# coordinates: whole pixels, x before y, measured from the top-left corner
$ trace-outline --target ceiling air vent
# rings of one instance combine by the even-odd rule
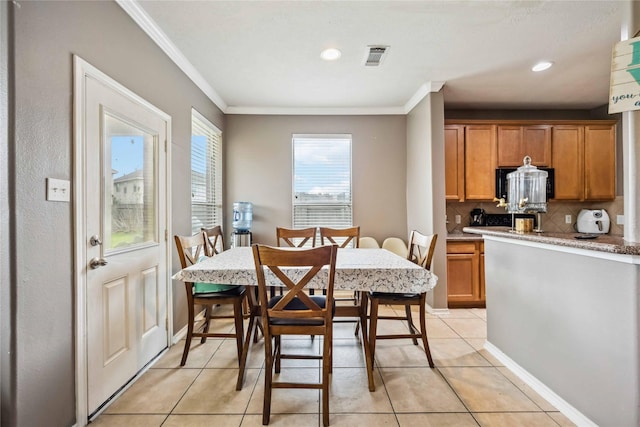
[[[365,62],[365,66],[379,66],[382,62],[385,56],[385,55],[389,48],[389,46],[368,46],[369,50]]]

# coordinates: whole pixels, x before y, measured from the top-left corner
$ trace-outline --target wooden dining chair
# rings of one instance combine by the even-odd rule
[[[360,321],[359,310],[361,309],[362,297],[360,291],[346,292],[336,292],[335,299],[337,305],[335,317],[341,320],[335,320],[336,323],[342,323],[347,322],[351,323],[356,322],[355,335],[359,334]],[[349,247],[358,248],[360,239],[360,226],[338,229],[326,227],[319,227],[320,236],[322,245],[327,244],[338,244],[340,248],[344,248]],[[350,320],[343,319],[348,317]]]
[[[340,248],[350,247],[359,248],[360,226],[353,227],[338,229],[326,227],[319,227],[321,242],[322,245],[327,244],[338,244]]]
[[[293,250],[254,244],[253,251],[260,302],[262,308],[262,320],[265,337],[265,380],[263,408],[263,425],[268,425],[270,418],[272,388],[309,388],[322,390],[323,426],[329,426],[329,375],[332,369],[332,348],[333,326],[332,320],[334,307],[333,292],[337,249],[336,245],[307,249]],[[318,383],[305,383],[274,380],[274,373],[281,373],[281,359],[322,359],[322,380]],[[307,355],[283,353],[283,342],[281,338],[286,335],[312,335],[323,336],[322,355]],[[304,291],[310,281],[316,277],[324,282],[327,295],[309,295]],[[270,298],[267,287],[275,283],[267,283],[266,273],[280,284],[285,286],[286,293]],[[306,273],[298,280],[287,276],[286,267],[306,268]]]
[[[251,339],[252,335],[254,343],[258,342],[261,333],[263,333],[261,323],[259,320],[261,316],[260,307],[257,301],[257,295],[252,291],[256,287],[248,287],[245,293],[245,297],[243,300],[243,318],[249,320],[244,344],[242,346],[242,352],[239,358],[240,371],[237,380],[236,389],[241,390],[244,383],[246,362]],[[205,233],[207,240],[206,240],[208,251],[211,256],[217,255],[225,250],[224,236],[221,226],[216,226],[211,228],[200,228]]]
[[[281,227],[277,227],[276,230],[277,246],[280,247],[284,246],[295,247],[305,247],[311,239],[311,247],[316,247],[316,239],[317,229],[313,227],[302,229],[290,229]]]
[[[201,228],[201,231],[204,231],[207,239],[206,241],[208,249],[210,256],[217,254],[225,250],[224,241],[224,236],[220,225],[210,228]]]
[[[224,234],[220,225],[209,228],[201,228],[201,231],[205,232],[208,251],[210,256],[213,256],[222,252],[225,250]],[[252,298],[246,297],[243,302],[243,311],[245,319],[249,319],[259,317],[259,313],[255,310],[255,304],[252,304]],[[258,331],[256,329],[254,342],[258,342]],[[250,326],[252,326],[252,322],[250,320]],[[260,331],[261,327],[259,327]]]
[[[399,293],[369,292],[369,298],[371,302],[369,335],[370,343],[370,357],[373,364],[375,353],[376,339],[396,339],[409,338],[413,340],[414,345],[418,345],[417,339],[421,339],[430,367],[434,366],[428,343],[426,327],[426,293]],[[424,268],[430,270],[438,234],[430,235],[424,235],[413,229],[410,236],[407,259],[418,264]],[[409,334],[377,335],[377,325],[379,319],[406,321],[409,329]],[[404,306],[406,316],[379,316],[379,304],[398,305]],[[419,316],[420,330],[417,329],[413,322],[411,312],[411,306],[419,306]]]
[[[208,337],[235,338],[239,364],[240,364],[243,347],[244,330],[243,321],[243,300],[247,291],[244,286],[234,286],[199,283],[185,282],[188,308],[188,326],[183,355],[179,366],[184,366],[186,362],[190,348],[192,337],[201,337],[201,343],[205,343]],[[192,236],[185,236],[175,235],[174,237],[182,269],[198,262],[202,256],[210,256],[206,234],[202,231]],[[234,318],[235,329],[234,333],[225,333],[209,332],[211,319],[229,319]],[[204,322],[196,330],[195,325],[195,306],[205,306]],[[216,305],[231,305],[233,309],[233,315],[218,315],[213,312]],[[239,369],[244,370],[242,364]]]
[[[312,247],[316,246],[317,227],[311,227],[303,229],[290,229],[277,226],[276,231],[277,247],[304,247],[310,241]],[[273,297],[277,293],[277,289],[271,288],[271,296]],[[309,294],[314,295],[314,289],[308,289]],[[278,290],[282,293],[282,289]]]

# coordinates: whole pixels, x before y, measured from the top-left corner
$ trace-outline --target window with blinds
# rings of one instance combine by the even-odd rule
[[[222,132],[197,111],[192,108],[191,166],[191,196],[192,230],[194,234],[200,231],[201,227],[209,228],[221,224],[223,219],[222,194]]]
[[[351,135],[293,135],[293,228],[321,227],[343,228],[352,226],[351,145]]]

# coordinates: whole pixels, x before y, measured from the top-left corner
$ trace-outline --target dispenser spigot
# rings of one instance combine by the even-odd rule
[[[499,198],[499,199],[494,197],[493,200],[494,202],[498,202],[499,203],[495,206],[498,207],[507,207],[507,204],[505,198]]]
[[[521,198],[518,205],[521,209],[525,207],[528,201],[528,198]]]

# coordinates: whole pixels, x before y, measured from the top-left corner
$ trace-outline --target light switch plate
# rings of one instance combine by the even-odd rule
[[[455,215],[455,222],[456,224],[460,224],[461,222],[461,215]]]
[[[572,222],[572,217],[569,213],[569,215],[565,215],[565,223],[567,224],[571,224]]]
[[[624,225],[624,215],[617,215],[616,220],[617,225]]]
[[[65,180],[50,178],[46,178],[47,194],[47,201],[55,201],[70,202],[70,180]]]

